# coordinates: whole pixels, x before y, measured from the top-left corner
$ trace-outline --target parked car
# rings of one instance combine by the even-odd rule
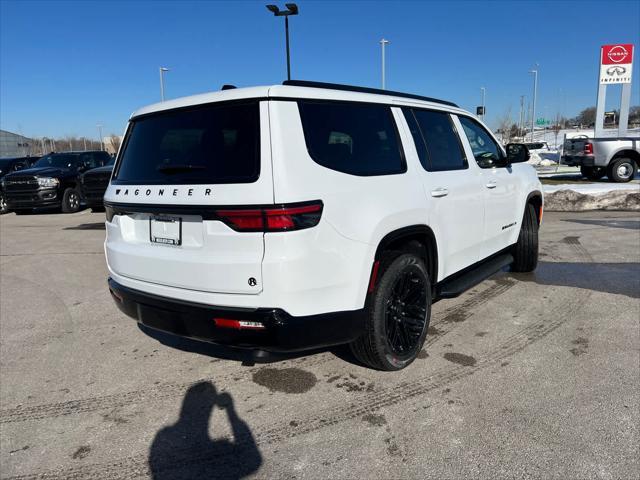
[[[80,186],[83,199],[88,207],[95,212],[100,211],[104,211],[103,197],[109,183],[115,161],[115,157],[112,156],[104,166],[89,170],[80,176]]]
[[[547,142],[534,142],[530,143],[525,143],[525,145],[528,149],[530,153],[537,152],[549,152],[551,151],[549,147]]]
[[[542,218],[542,188],[523,144],[502,146],[486,126],[451,102],[389,91],[311,82],[289,81],[283,85],[235,89],[183,98],[142,108],[133,114],[105,198],[107,224],[105,249],[109,273],[109,288],[119,309],[148,327],[204,341],[268,351],[288,351],[348,343],[359,361],[378,370],[399,370],[412,362],[425,344],[433,299],[454,297],[507,265],[519,272],[535,270],[538,256],[538,228]]]
[[[6,202],[3,188],[2,187],[1,181],[4,176],[10,173],[30,167],[40,157],[33,157],[29,156],[25,157],[0,158],[0,214],[4,214],[9,212]]]
[[[640,162],[640,137],[608,138],[589,138],[585,136],[581,136],[565,140],[562,158],[562,163],[571,166],[579,166],[583,176],[591,180],[598,180],[606,176],[610,181],[618,183],[631,181],[637,173]]]
[[[79,175],[86,170],[100,166],[109,160],[109,153],[102,151],[85,151],[81,152],[71,152],[53,153],[43,156],[29,168],[6,175],[1,182],[8,208],[19,214],[43,208],[61,208],[64,213],[70,213],[78,211],[82,206],[82,198],[79,189]]]

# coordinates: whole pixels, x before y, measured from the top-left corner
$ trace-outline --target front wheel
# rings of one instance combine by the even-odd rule
[[[61,208],[63,213],[74,213],[80,211],[81,198],[79,192],[73,188],[67,188],[64,192],[63,197],[62,204]]]
[[[636,166],[634,160],[627,158],[618,158],[613,160],[609,165],[607,175],[611,181],[618,183],[630,182],[634,177],[636,172]]]
[[[358,360],[375,369],[390,371],[403,369],[414,361],[424,344],[430,318],[432,297],[430,280],[423,259],[414,253],[390,252],[381,259],[380,268],[381,276],[367,302],[365,334],[351,344],[351,350]]]
[[[539,228],[538,219],[536,214],[534,205],[529,202],[526,207],[519,235],[518,240],[513,249],[513,253],[514,261],[512,265],[511,270],[515,272],[531,272],[537,267],[538,259],[538,232]]]

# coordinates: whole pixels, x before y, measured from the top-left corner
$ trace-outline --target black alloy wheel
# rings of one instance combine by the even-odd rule
[[[389,251],[384,253],[379,261],[379,272],[372,291],[368,295],[365,308],[366,317],[363,334],[350,344],[351,350],[356,358],[365,365],[375,369],[389,371],[399,370],[411,364],[418,356],[424,344],[429,324],[432,299],[431,283],[422,252],[404,251]]]
[[[415,350],[418,344],[426,322],[426,310],[425,306],[427,294],[424,276],[415,268],[406,268],[396,279],[386,303],[385,321],[387,341],[392,351],[399,357],[403,357]]]

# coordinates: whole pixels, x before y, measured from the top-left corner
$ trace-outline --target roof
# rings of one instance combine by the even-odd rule
[[[264,99],[271,98],[316,99],[350,101],[354,102],[377,103],[400,106],[405,105],[421,106],[438,109],[467,113],[452,103],[417,95],[352,86],[314,82],[291,81],[281,85],[262,86],[228,89],[173,99],[140,108],[132,114],[131,118],[163,111],[218,102],[258,98]]]

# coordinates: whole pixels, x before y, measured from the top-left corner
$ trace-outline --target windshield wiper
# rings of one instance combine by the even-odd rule
[[[200,165],[180,164],[169,164],[165,165],[159,165],[156,169],[160,172],[168,174],[177,173],[188,171],[199,170],[205,170],[206,168]]]

